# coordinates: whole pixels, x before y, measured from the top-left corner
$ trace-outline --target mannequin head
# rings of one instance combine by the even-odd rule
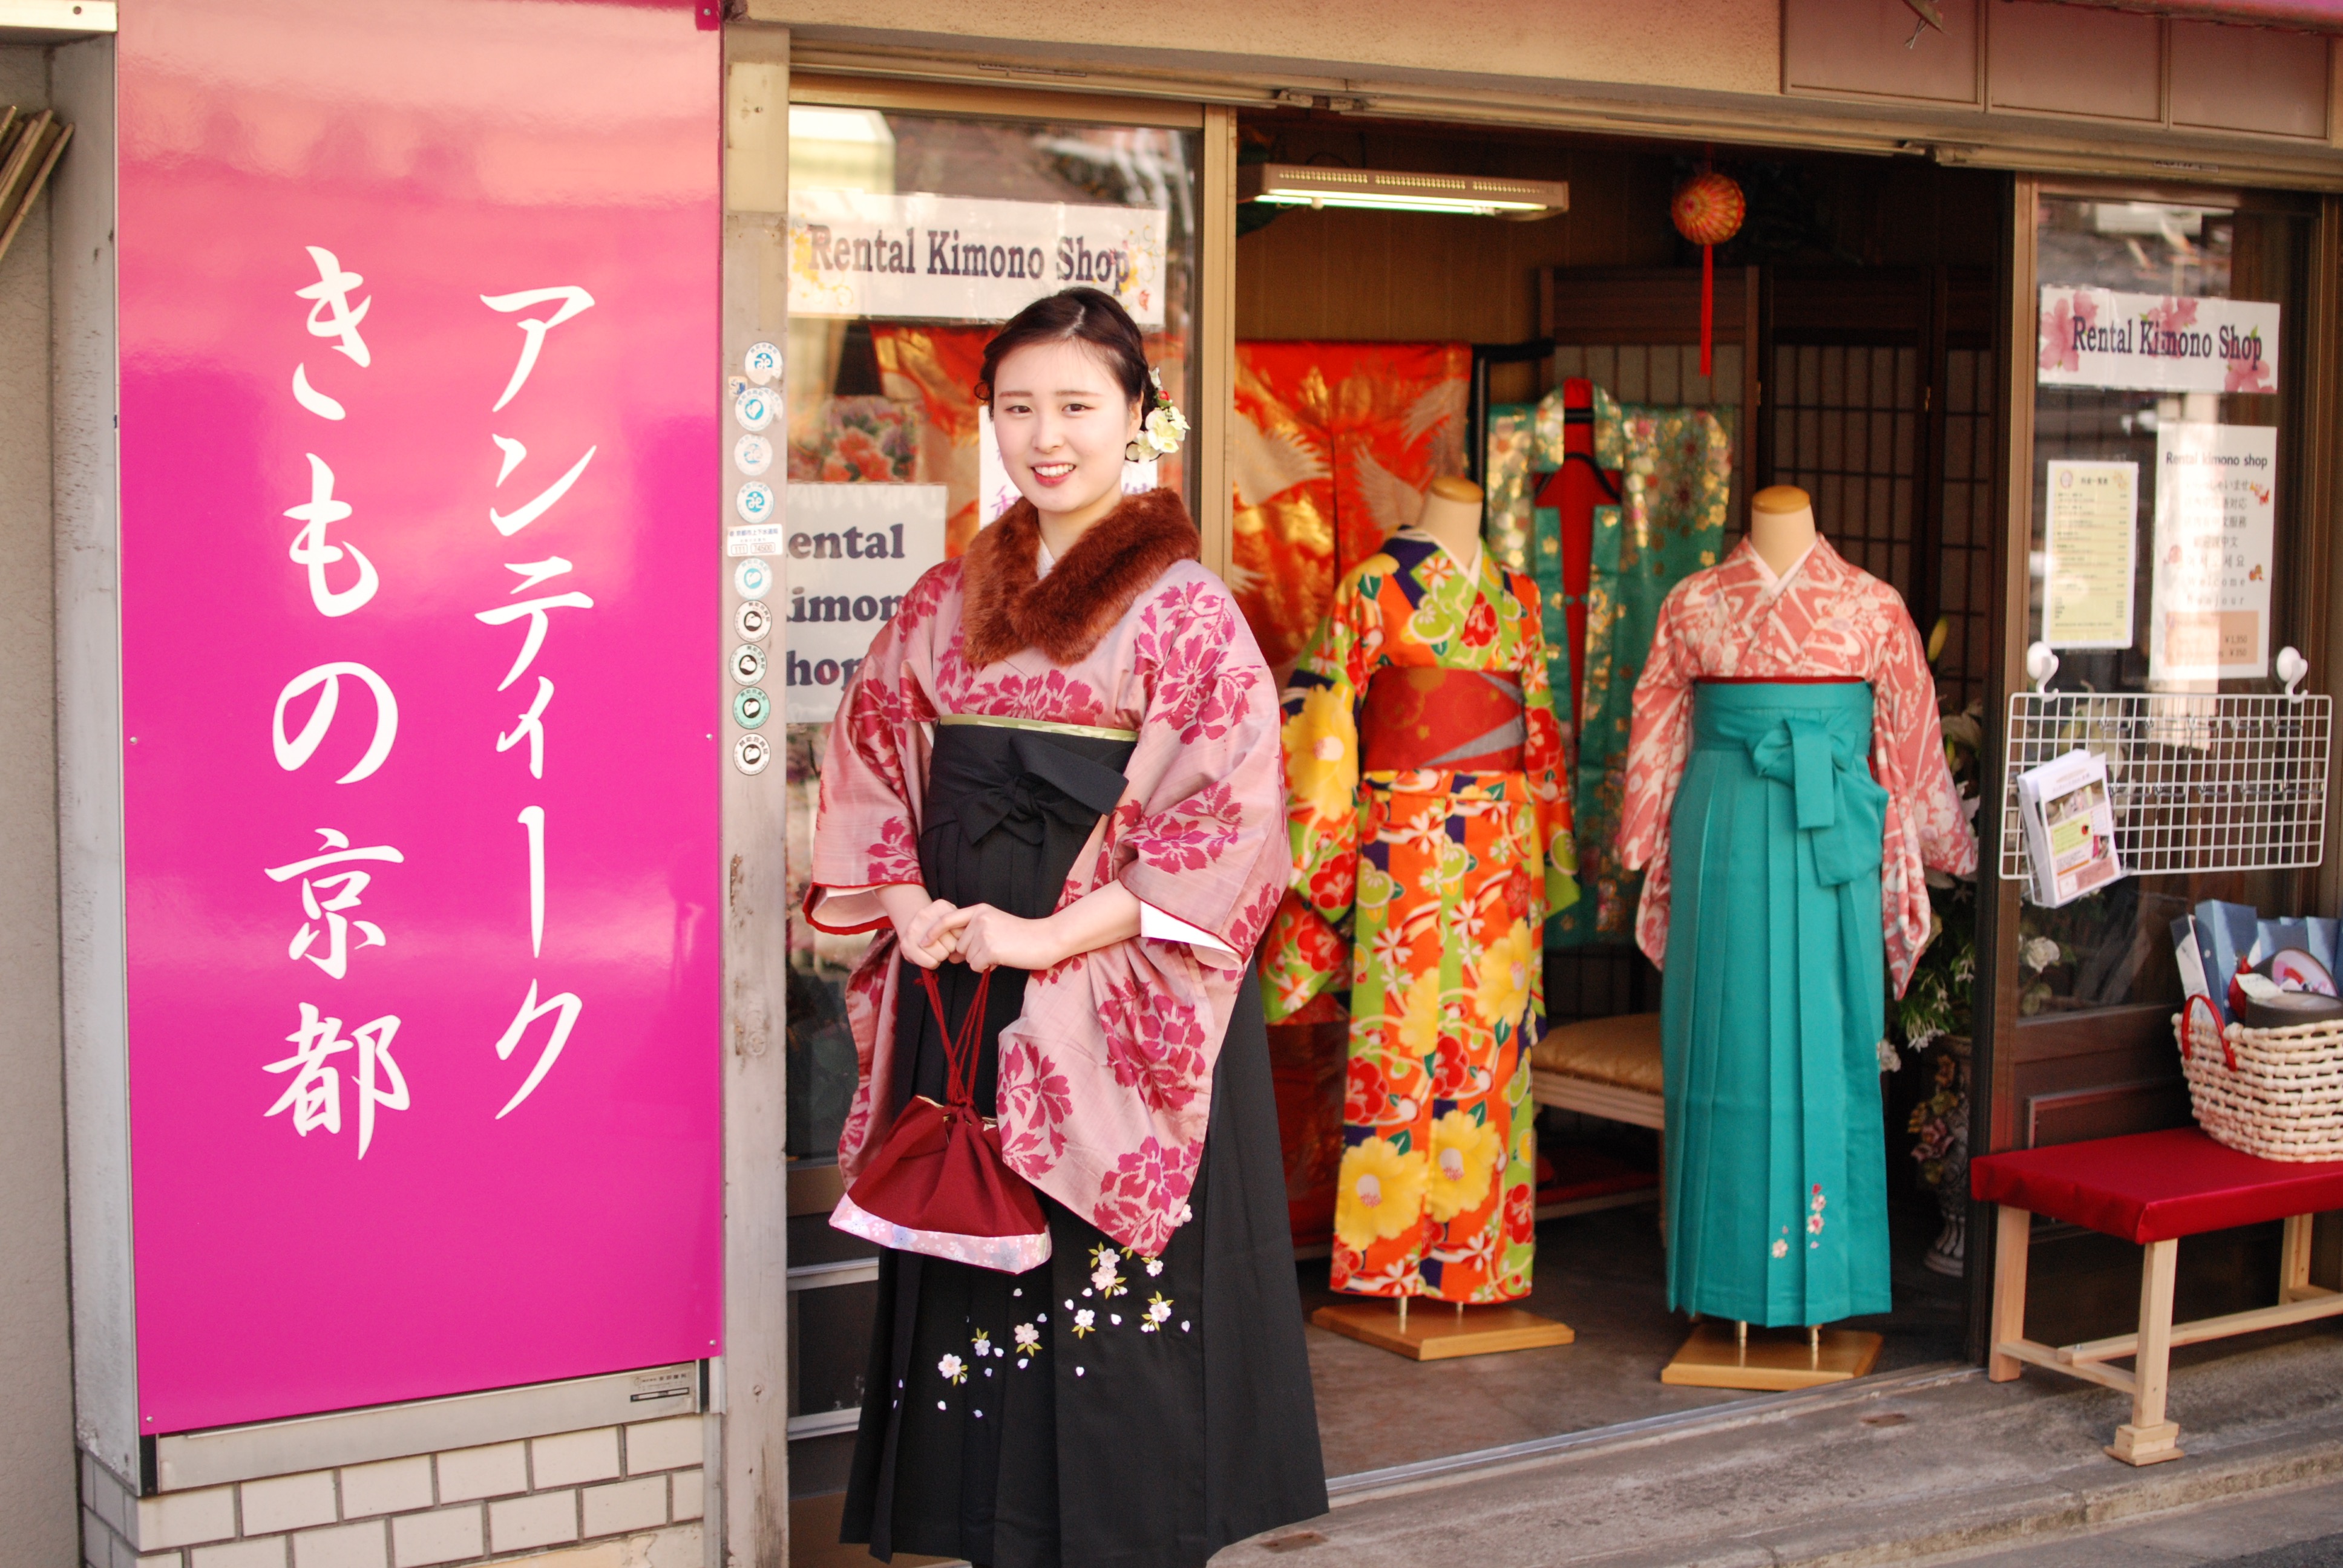
[[[1443,476],[1434,479],[1425,494],[1423,508],[1415,526],[1440,542],[1450,554],[1467,563],[1474,560],[1482,527],[1483,493],[1480,487],[1457,476]]]
[[[1758,491],[1751,499],[1749,536],[1753,549],[1777,577],[1795,566],[1816,539],[1817,530],[1808,493],[1795,486],[1776,485]]]

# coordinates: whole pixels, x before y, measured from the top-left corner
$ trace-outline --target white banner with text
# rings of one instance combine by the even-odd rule
[[[1068,286],[1091,286],[1114,295],[1143,331],[1161,328],[1168,225],[1165,212],[1146,208],[811,189],[790,192],[791,315],[896,319],[1001,321],[1037,297]]]

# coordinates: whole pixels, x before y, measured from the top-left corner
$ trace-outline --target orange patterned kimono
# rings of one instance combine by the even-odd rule
[[[1543,1022],[1541,929],[1547,914],[1575,900],[1574,853],[1534,585],[1482,553],[1469,571],[1426,535],[1403,530],[1342,579],[1325,625],[1302,656],[1284,697],[1284,730],[1294,874],[1261,954],[1270,1020],[1289,1018],[1322,990],[1349,986],[1351,1020],[1332,1282],[1338,1290],[1466,1302],[1516,1301],[1531,1291],[1535,1145],[1527,1048]],[[1509,739],[1493,749],[1480,718],[1453,729],[1466,744],[1381,767],[1444,715],[1390,699],[1393,676],[1403,691],[1467,670],[1493,678],[1442,686],[1434,703],[1508,714]],[[1452,765],[1508,753],[1504,767]]]

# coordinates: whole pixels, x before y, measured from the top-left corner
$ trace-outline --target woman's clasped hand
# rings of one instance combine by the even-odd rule
[[[945,900],[928,898],[923,890],[909,886],[882,892],[881,900],[905,957],[920,967],[932,970],[955,958],[980,972],[1000,966],[1034,971],[1050,968],[1080,950],[1072,947],[1059,918],[1022,919],[984,903],[959,907]]]

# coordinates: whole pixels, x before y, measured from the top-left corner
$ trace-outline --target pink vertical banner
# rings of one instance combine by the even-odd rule
[[[119,64],[123,732],[134,1225],[141,1432],[152,1434],[659,1364],[717,1353],[720,1333],[719,642],[714,470],[719,407],[720,40],[686,4],[427,0],[361,7],[294,0],[145,0],[122,8]]]

